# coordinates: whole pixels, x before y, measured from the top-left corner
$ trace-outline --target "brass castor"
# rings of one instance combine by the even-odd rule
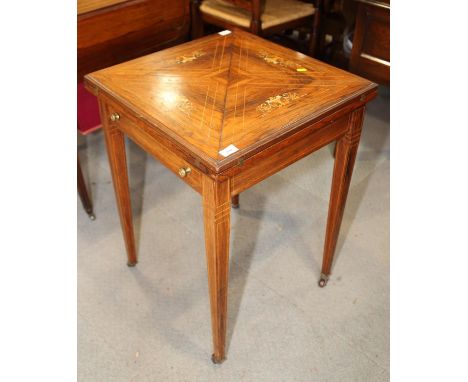
[[[326,286],[329,278],[328,275],[322,274],[321,273],[321,277],[318,283],[319,287],[321,287],[322,288]]]
[[[234,204],[232,203],[231,205],[233,209],[238,209],[240,205],[238,204],[240,203]]]
[[[220,360],[216,359],[215,355],[213,354],[212,353],[211,359],[214,364],[220,364],[224,362],[225,358],[224,358]]]
[[[128,261],[127,264],[128,267],[134,267],[137,263],[137,261],[133,262]]]
[[[88,215],[90,219],[90,220],[94,221],[96,218],[93,212],[89,213],[88,214]]]

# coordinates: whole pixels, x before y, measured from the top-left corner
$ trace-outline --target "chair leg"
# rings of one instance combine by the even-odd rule
[[[78,191],[83,207],[91,220],[95,220],[95,216],[93,212],[93,206],[86,187],[80,164],[79,157],[77,159],[77,179]]]
[[[191,36],[192,40],[198,38],[203,37],[204,33],[204,27],[202,18],[200,12],[199,8],[201,3],[201,0],[191,0]]]
[[[308,52],[309,56],[313,57],[316,55],[317,51],[317,42],[319,34],[320,14],[321,4],[321,0],[317,0],[315,4],[315,11],[313,19],[313,24],[311,32],[309,41]]]
[[[238,209],[239,207],[239,194],[232,196],[231,201],[231,207],[235,209]]]

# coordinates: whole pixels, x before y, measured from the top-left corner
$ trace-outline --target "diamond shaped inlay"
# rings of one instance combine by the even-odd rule
[[[234,156],[240,156],[265,141],[314,118],[337,105],[354,98],[374,86],[371,82],[301,54],[277,45],[245,32],[235,31],[226,35],[213,35],[96,72],[86,77],[87,81],[93,83],[120,101],[131,106],[140,115],[155,121],[161,129],[179,137],[179,141],[194,153],[217,163],[225,159],[219,152],[231,144],[238,148]]]

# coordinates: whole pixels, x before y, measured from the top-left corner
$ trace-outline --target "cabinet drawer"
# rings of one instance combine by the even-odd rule
[[[129,111],[125,109],[120,105],[106,100],[105,103],[101,101],[101,105],[104,109],[104,114],[108,119],[111,126],[115,126],[146,151],[158,160],[181,179],[201,194],[201,181],[202,173],[194,165],[190,163],[178,153],[168,139],[164,137],[152,127],[151,127],[144,121],[135,116]]]

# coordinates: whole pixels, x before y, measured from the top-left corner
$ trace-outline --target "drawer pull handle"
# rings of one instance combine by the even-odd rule
[[[191,168],[189,167],[182,167],[184,168],[180,168],[178,172],[181,177],[185,177],[189,175],[191,172]]]
[[[113,113],[112,113],[110,117],[111,121],[113,121],[114,122],[119,120],[120,118],[119,114],[115,112]]]

